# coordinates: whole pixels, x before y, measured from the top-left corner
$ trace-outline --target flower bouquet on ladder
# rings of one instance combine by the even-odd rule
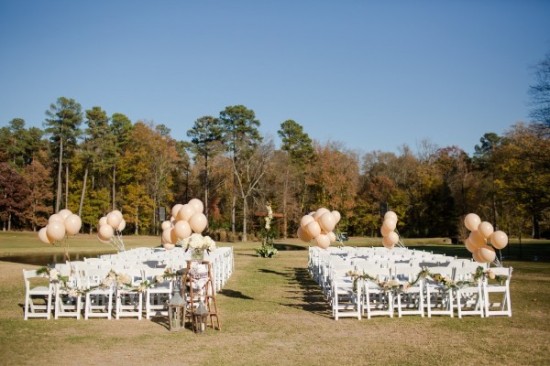
[[[273,213],[270,202],[267,202],[266,206],[267,210],[267,214],[265,218],[265,226],[261,232],[262,240],[262,244],[260,248],[255,249],[258,256],[265,258],[271,258],[277,253],[277,249],[274,247],[273,243],[275,235],[274,231],[271,226],[271,222],[273,219]]]
[[[200,261],[204,259],[205,252],[208,253],[216,249],[216,245],[213,239],[208,236],[204,236],[198,233],[193,233],[192,235],[182,241],[182,246],[186,246],[186,252],[191,249],[191,259]]]

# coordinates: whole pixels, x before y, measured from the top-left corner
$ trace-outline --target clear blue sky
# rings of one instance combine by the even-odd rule
[[[27,126],[43,127],[46,109],[61,96],[73,98],[85,109],[98,105],[110,114],[117,112],[126,114],[132,121],[145,120],[168,126],[174,139],[187,140],[186,132],[198,117],[208,115],[217,116],[226,106],[241,104],[255,111],[264,135],[273,137],[278,146],[277,131],[284,120],[293,119],[315,140],[340,142],[346,148],[363,152],[375,150],[395,151],[404,143],[415,149],[424,138],[441,147],[456,145],[471,153],[484,132],[504,133],[515,122],[528,120],[528,86],[534,82],[532,69],[550,50],[550,0],[412,1],[328,1],[319,0],[241,1],[146,1],[128,0],[60,1],[0,0],[0,127],[17,117],[24,118]]]

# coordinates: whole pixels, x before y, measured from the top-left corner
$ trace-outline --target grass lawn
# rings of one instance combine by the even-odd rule
[[[255,257],[254,248],[259,247],[258,243],[218,243],[219,246],[235,246],[235,272],[217,298],[222,331],[210,330],[199,336],[187,329],[178,333],[169,333],[162,318],[150,321],[129,319],[114,320],[92,319],[87,321],[70,319],[50,320],[41,319],[23,320],[22,303],[24,299],[24,288],[21,270],[33,266],[0,260],[0,365],[31,365],[46,364],[91,365],[103,364],[138,365],[375,365],[546,365],[550,364],[550,262],[517,261],[512,250],[509,260],[505,258],[505,265],[514,267],[511,289],[513,316],[488,318],[468,317],[463,319],[444,317],[422,318],[418,316],[403,318],[343,319],[336,321],[331,318],[330,309],[316,284],[307,273],[307,250],[281,250],[272,260]],[[35,233],[0,233],[0,258],[7,255],[63,253],[63,248],[47,246],[39,241]],[[70,251],[88,255],[111,251],[109,246],[100,243],[92,236],[80,235],[70,239]],[[438,240],[404,242],[407,246],[467,257],[467,253],[463,246],[444,244]],[[157,246],[160,241],[157,237],[125,237],[126,247]],[[533,243],[534,249],[522,248],[524,256],[548,252],[549,242]],[[279,241],[287,249],[303,249],[307,246],[295,240]],[[351,238],[348,245],[372,245],[371,239]]]

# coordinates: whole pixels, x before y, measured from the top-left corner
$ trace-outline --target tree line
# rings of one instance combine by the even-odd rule
[[[482,135],[472,157],[458,146],[439,147],[425,140],[415,153],[407,144],[400,147],[399,153],[372,151],[362,155],[334,142],[320,143],[312,140],[300,124],[293,120],[284,121],[277,132],[282,144],[277,148],[272,140],[261,135],[254,111],[243,105],[228,106],[216,116],[199,117],[187,132],[188,141],[178,141],[170,136],[170,129],[164,125],[145,121],[133,122],[123,113],[109,114],[98,105],[86,110],[74,99],[61,97],[49,106],[42,129],[35,127],[27,128],[23,119],[15,118],[0,128],[0,218],[3,230],[36,230],[46,225],[49,215],[66,207],[82,217],[82,232],[96,232],[99,218],[115,208],[121,210],[127,223],[126,233],[157,235],[172,206],[197,197],[204,202],[210,232],[223,231],[244,241],[259,234],[266,203],[270,203],[275,213],[277,236],[295,237],[301,216],[320,207],[338,210],[343,216],[337,229],[352,235],[378,236],[383,213],[390,209],[399,215],[398,231],[405,237],[450,237],[458,240],[465,237],[462,219],[468,212],[474,212],[512,236],[550,237],[550,55],[537,69],[537,80],[530,90],[536,122],[515,124],[500,136],[492,131]]]

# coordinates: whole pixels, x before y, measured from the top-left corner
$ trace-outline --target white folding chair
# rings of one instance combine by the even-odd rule
[[[427,311],[427,316],[430,317],[433,315],[447,315],[454,318],[454,304],[453,289],[440,282],[434,280],[428,277],[424,279],[426,305]],[[440,275],[452,281],[454,279],[452,267],[443,267],[436,266],[428,268],[430,273],[436,275]]]
[[[54,292],[54,288],[50,281],[42,275],[38,275],[36,270],[23,270],[23,274],[25,285],[24,319],[28,321],[28,318],[43,318],[50,319],[52,308],[52,299]],[[37,303],[34,301],[40,301]]]
[[[475,315],[483,317],[484,308],[482,286],[482,277],[474,279],[476,270],[474,270],[472,265],[468,264],[467,265],[459,264],[459,266],[455,268],[455,278],[458,286],[455,291],[456,305],[458,318],[461,318],[466,315]]]
[[[370,266],[363,269],[364,273],[371,277],[379,279],[376,281],[374,280],[365,279],[362,283],[363,292],[362,303],[362,314],[366,313],[368,320],[373,316],[388,316],[393,318],[394,312],[394,299],[392,291],[381,287],[380,286],[378,281],[387,281],[391,279],[390,268],[382,268],[378,266]]]
[[[424,318],[424,282],[422,279],[418,279],[418,272],[412,270],[417,267],[405,266],[396,266],[395,278],[406,287],[404,287],[397,291],[396,297],[396,305],[398,316],[400,318],[405,315],[419,315]],[[416,281],[416,283],[412,284],[411,283]]]
[[[342,317],[356,317],[357,319],[361,319],[361,305],[360,301],[361,297],[361,287],[359,282],[354,287],[354,280],[347,273],[350,269],[333,269],[330,276],[331,288],[332,313],[335,320],[337,320]]]
[[[145,311],[146,319],[149,319],[154,316],[161,315],[168,316],[167,302],[170,300],[173,292],[173,283],[172,279],[165,279],[161,277],[164,275],[165,269],[161,268],[151,268],[143,271],[144,276],[143,279],[152,283],[153,285],[145,290],[144,296],[145,306]],[[157,281],[158,277],[162,278],[162,282]]]
[[[83,272],[83,276],[86,288],[84,307],[84,317],[86,320],[92,317],[103,317],[108,319],[112,319],[113,303],[113,296],[114,292],[112,283],[104,283],[105,278],[109,275],[109,270],[105,268],[101,269],[87,269]]]
[[[82,290],[82,283],[78,271],[74,270],[71,266],[60,266],[60,275],[69,279],[65,282],[60,280],[55,283],[54,317],[57,319],[61,317],[73,317],[80,320],[82,308],[82,295],[80,291]]]
[[[119,284],[116,289],[115,314],[117,320],[123,317],[137,317],[140,321],[142,318],[143,307],[142,292],[138,291],[138,286],[140,286],[143,279],[142,270],[138,269],[125,269],[121,271],[117,271],[118,275],[127,275],[129,278],[128,286],[122,286]]]
[[[496,267],[488,269],[495,275],[495,279],[493,280],[485,276],[483,280],[483,288],[485,312],[484,314],[486,317],[503,315],[510,317],[512,316],[510,289],[510,281],[512,276],[513,268],[511,267]]]

